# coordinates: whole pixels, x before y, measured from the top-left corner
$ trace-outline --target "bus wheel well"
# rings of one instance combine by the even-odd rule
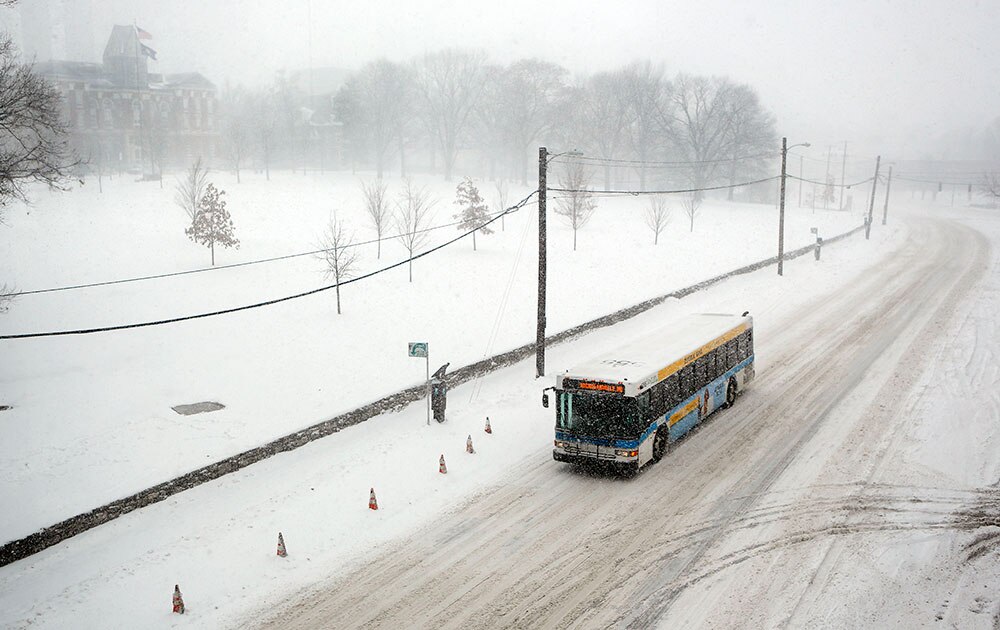
[[[728,382],[726,396],[726,400],[724,404],[724,408],[729,408],[734,404],[738,391],[738,385],[735,377],[731,377]]]
[[[655,462],[660,461],[666,452],[668,447],[669,439],[669,430],[664,426],[659,428],[654,436],[652,459]]]

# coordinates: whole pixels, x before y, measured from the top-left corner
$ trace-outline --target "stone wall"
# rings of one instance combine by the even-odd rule
[[[135,510],[163,500],[173,495],[243,468],[279,453],[289,451],[384,413],[397,411],[425,396],[425,386],[421,384],[397,392],[364,406],[199,469],[40,530],[23,538],[9,542],[0,547],[0,567],[34,554],[80,533]],[[668,294],[657,297],[598,318],[546,338],[547,344],[561,343],[595,329],[612,325],[649,310],[669,299],[683,297],[734,276],[752,272],[777,263],[776,256],[720,275]],[[533,342],[455,370],[445,378],[450,388],[518,362],[534,354],[536,346]],[[815,248],[811,245],[784,254],[786,260],[812,253]],[[861,226],[846,233],[824,240],[824,244],[832,243],[865,229]]]

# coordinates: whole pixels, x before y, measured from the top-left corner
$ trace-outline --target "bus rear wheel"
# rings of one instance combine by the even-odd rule
[[[669,431],[665,428],[659,428],[654,437],[652,457],[653,461],[656,462],[660,461],[666,452],[669,440]]]
[[[727,389],[726,399],[724,407],[728,408],[732,407],[736,399],[737,395],[737,385],[735,379],[730,379]]]

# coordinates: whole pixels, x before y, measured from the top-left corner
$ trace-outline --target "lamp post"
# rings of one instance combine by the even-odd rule
[[[547,168],[548,162],[557,157],[566,155],[580,157],[584,153],[577,151],[569,151],[553,154],[549,154],[546,147],[539,147],[538,193],[538,237],[539,241],[538,258],[538,291],[536,345],[536,378],[544,375],[546,307],[546,271],[547,261],[546,230],[546,212]]]
[[[786,167],[787,153],[790,148],[794,148],[798,146],[809,147],[811,143],[801,143],[793,145],[790,147],[787,146],[787,140],[784,136],[782,140],[780,192],[779,214],[778,253],[778,276],[783,275],[783,258],[784,248],[783,243],[784,221],[785,194],[786,178]]]

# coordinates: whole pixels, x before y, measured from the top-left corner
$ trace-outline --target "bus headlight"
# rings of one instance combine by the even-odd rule
[[[565,449],[567,447],[567,443],[557,440],[554,441],[554,446],[557,448]]]
[[[639,451],[635,450],[615,450],[616,456],[623,457],[637,457]]]

